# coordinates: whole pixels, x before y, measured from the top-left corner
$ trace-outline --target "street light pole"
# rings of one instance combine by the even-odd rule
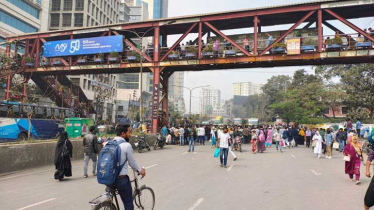
[[[173,85],[173,86],[185,88],[190,91],[190,104],[189,111],[189,115],[191,115],[192,111],[191,113],[192,101],[191,98],[192,100],[192,92],[193,90],[198,88],[209,87],[210,85],[203,86],[193,87],[195,88],[190,88],[182,86]]]

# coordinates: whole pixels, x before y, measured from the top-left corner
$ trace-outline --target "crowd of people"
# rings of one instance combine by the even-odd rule
[[[343,154],[345,163],[345,172],[351,181],[360,184],[360,169],[361,165],[366,165],[366,176],[371,178],[370,169],[370,165],[374,158],[374,144],[370,143],[367,148],[367,151],[362,151],[362,147],[359,143],[359,137],[358,132],[362,123],[358,120],[356,124],[356,130],[352,129],[352,123],[348,118],[344,124],[345,128],[335,129],[332,127],[325,129],[310,128],[293,124],[290,127],[284,126],[265,125],[261,126],[231,126],[223,125],[219,126],[209,125],[197,125],[175,126],[169,127],[165,126],[161,128],[160,132],[165,139],[167,144],[181,146],[188,146],[188,152],[195,152],[195,144],[202,145],[208,144],[213,148],[219,151],[219,155],[220,166],[226,168],[229,153],[232,155],[235,162],[238,158],[233,151],[236,149],[234,146],[235,139],[240,139],[241,143],[246,144],[250,144],[250,151],[254,154],[259,153],[263,153],[269,148],[273,147],[274,143],[277,151],[282,153],[285,148],[289,149],[303,145],[308,148],[312,147],[314,153],[319,160],[324,153],[326,159],[332,159],[333,150]],[[57,143],[55,157],[55,167],[56,165],[55,179],[63,181],[65,177],[72,176],[71,163],[73,148],[65,131]],[[88,177],[87,170],[89,160],[93,160],[92,174],[96,177],[96,166],[100,143],[98,139],[95,135],[95,126],[89,127],[90,133],[85,136],[83,140],[84,150],[84,163],[83,173],[85,178]],[[367,209],[374,205],[373,197],[369,197],[374,193],[374,185],[372,181],[365,197],[365,208]],[[363,152],[368,152],[368,161],[364,164]],[[373,130],[371,135],[368,139],[374,136]]]

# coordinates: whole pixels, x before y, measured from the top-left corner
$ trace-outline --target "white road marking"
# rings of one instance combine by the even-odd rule
[[[157,166],[159,164],[155,164],[147,167],[144,168],[147,169]]]
[[[231,171],[231,169],[232,169],[234,165],[231,165],[227,170],[227,171]]]
[[[184,152],[183,155],[187,154],[189,152]]]
[[[194,152],[194,154],[197,154],[197,152]]]
[[[311,169],[310,169],[316,176],[320,176],[321,174],[322,173],[317,173],[317,172]]]
[[[297,157],[292,154],[291,156],[295,158]]]
[[[17,209],[18,210],[22,210],[30,208],[41,204],[46,203],[57,199],[55,198],[51,198],[53,199],[50,199],[36,203],[28,206]]]
[[[197,200],[194,204],[194,205],[189,208],[189,210],[194,210],[203,202],[204,198],[201,198]]]
[[[4,178],[0,178],[0,182],[1,181],[12,179],[21,177],[30,175],[37,174],[50,171],[54,171],[57,169],[52,168],[54,169],[50,169],[39,171],[27,173],[22,174],[13,176],[5,176]],[[77,166],[82,164],[72,164],[72,166]]]

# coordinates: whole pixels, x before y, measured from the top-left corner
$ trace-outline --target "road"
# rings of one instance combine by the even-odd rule
[[[344,164],[341,153],[334,151],[332,159],[316,159],[311,150],[303,147],[287,149],[284,153],[279,153],[274,148],[268,149],[265,153],[252,155],[249,151],[249,145],[245,145],[243,153],[238,155],[238,160],[234,162],[229,154],[228,168],[220,168],[218,159],[213,158],[214,149],[209,146],[195,146],[195,153],[187,153],[187,147],[167,146],[162,150],[134,154],[140,166],[148,167],[146,177],[140,182],[154,189],[156,196],[156,210],[205,210],[209,209],[220,210],[234,209],[239,210],[259,209],[264,210],[343,210],[358,210],[362,209],[364,195],[371,179],[364,177],[364,167],[361,167],[361,185],[357,186],[349,181],[348,176],[344,174]],[[54,170],[52,166],[23,171],[0,177],[0,210],[22,210],[26,209],[51,210],[79,210],[90,209],[88,202],[104,192],[104,187],[96,182],[96,177],[83,178],[83,161],[73,161],[73,177],[63,182],[58,182],[53,179]]]

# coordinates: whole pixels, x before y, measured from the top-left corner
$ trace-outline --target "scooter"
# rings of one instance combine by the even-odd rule
[[[233,146],[236,152],[238,149],[240,153],[241,151],[242,153],[242,145],[241,147],[242,141],[241,143],[242,137],[236,136],[238,137],[235,137],[233,144]]]
[[[147,149],[149,152],[151,149],[149,145],[146,141],[145,139],[145,135],[143,131],[143,135],[139,137],[137,136],[136,135],[137,140],[134,142],[135,146],[136,147],[137,147],[139,153],[141,153],[143,149]]]
[[[156,150],[158,146],[159,147],[160,147],[162,150],[164,146],[166,141],[166,137],[163,137],[159,132],[157,135],[157,138],[154,145],[154,150]]]

